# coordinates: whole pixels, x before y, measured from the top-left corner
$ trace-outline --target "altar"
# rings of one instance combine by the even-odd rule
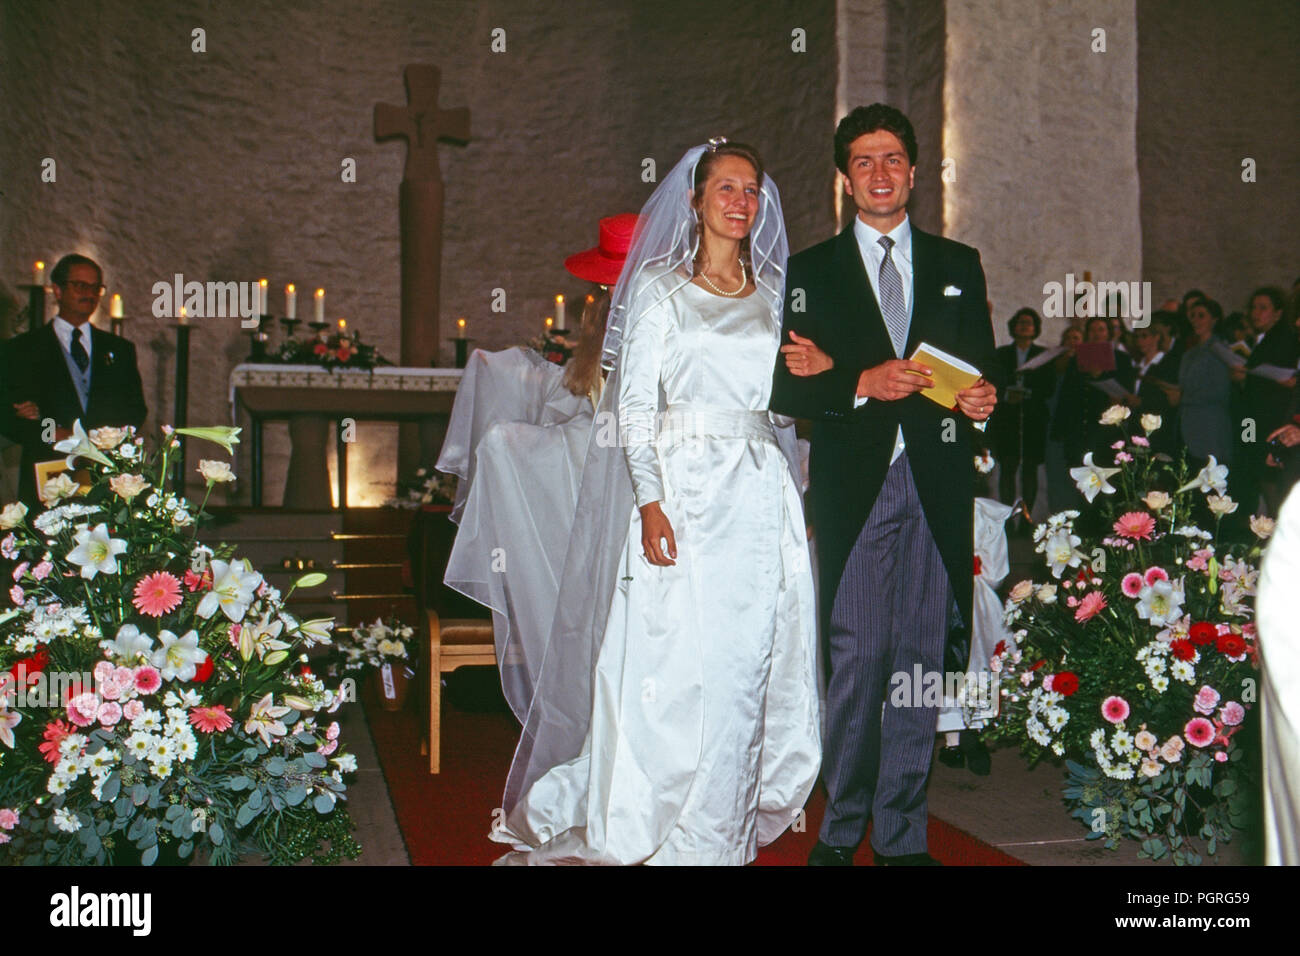
[[[326,369],[321,366],[247,363],[236,366],[230,376],[230,397],[235,424],[239,424],[241,408],[249,418],[251,505],[263,506],[263,428],[266,421],[287,421],[292,448],[282,507],[322,511],[333,507],[327,463],[327,449],[332,430],[337,450],[337,483],[339,508],[347,507],[347,448],[355,439],[355,422],[363,421],[419,422],[422,442],[435,456],[440,440],[438,425],[445,425],[463,374],[463,369],[384,367],[372,369]]]

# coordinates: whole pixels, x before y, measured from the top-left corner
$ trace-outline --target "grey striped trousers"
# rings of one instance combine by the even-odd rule
[[[941,670],[952,596],[947,573],[924,515],[905,451],[889,468],[883,487],[849,556],[834,600],[829,629],[830,678],[827,690],[823,777],[829,795],[819,838],[832,847],[857,847],[873,818],[872,848],[890,856],[927,851],[925,791],[935,743],[937,707],[895,706],[889,702],[890,676],[902,672],[911,680],[917,665],[924,674]]]

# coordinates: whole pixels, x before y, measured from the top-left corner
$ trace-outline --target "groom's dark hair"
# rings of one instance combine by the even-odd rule
[[[842,119],[837,127],[834,139],[835,164],[839,170],[847,175],[850,145],[860,136],[882,129],[897,136],[907,151],[910,166],[916,164],[918,150],[914,130],[906,115],[896,108],[880,103],[876,103],[869,106],[856,108]]]

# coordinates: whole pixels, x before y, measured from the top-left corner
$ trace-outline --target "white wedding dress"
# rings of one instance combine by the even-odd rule
[[[660,500],[676,536],[676,566],[654,567],[643,557],[639,511],[628,513],[626,543],[620,555],[616,583],[593,674],[591,726],[579,757],[548,769],[527,790],[491,837],[521,850],[500,860],[506,863],[745,864],[798,818],[821,766],[814,588],[800,494],[787,457],[778,446],[767,407],[780,330],[772,310],[759,295],[728,300],[688,283],[649,311],[629,331],[622,349],[619,410],[637,505]]]

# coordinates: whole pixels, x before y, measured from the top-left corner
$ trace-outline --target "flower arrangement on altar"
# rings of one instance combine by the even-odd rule
[[[384,501],[384,507],[414,510],[427,505],[449,505],[454,503],[457,486],[457,476],[434,472],[419,467],[414,478],[398,482],[397,495]]]
[[[552,329],[547,328],[539,335],[527,341],[526,346],[542,355],[549,362],[559,365],[564,365],[574,355],[574,347],[567,337],[553,333]]]
[[[319,365],[327,369],[342,368],[371,369],[380,365],[394,364],[380,355],[375,346],[364,342],[359,331],[341,324],[339,328],[328,331],[322,329],[316,336],[304,339],[288,338],[273,355],[272,361],[283,364],[304,364]]]
[[[1213,458],[1197,473],[1152,451],[1148,436],[1162,426],[1160,415],[1141,415],[1141,434],[1128,434],[1129,408],[1114,405],[1100,419],[1125,433],[1113,444],[1114,468],[1095,464],[1091,451],[1071,474],[1089,505],[1105,514],[1100,540],[1084,540],[1079,511],[1058,512],[1036,528],[1033,539],[1050,576],[1014,584],[1004,607],[1009,639],[998,644],[990,665],[999,684],[1000,710],[991,736],[1022,743],[1027,756],[1065,758],[1068,774],[1064,795],[1073,815],[1112,850],[1124,837],[1141,841],[1141,857],[1195,865],[1248,823],[1256,783],[1245,729],[1251,728],[1257,669],[1253,600],[1263,542],[1272,532],[1272,519],[1256,516],[1249,523],[1257,540],[1252,545],[1226,543],[1220,536],[1221,520],[1238,506],[1227,494],[1227,469]]]
[[[310,855],[320,863],[360,854],[345,807],[346,775],[357,768],[329,715],[341,704],[343,688],[330,688],[306,666],[305,649],[331,643],[332,619],[298,621],[285,607],[294,589],[322,584],[324,574],[303,575],[284,596],[228,546],[209,547],[196,539],[204,512],[166,486],[179,436],[210,440],[232,450],[239,428],[163,428],[162,450],[148,455],[133,428],[84,430],[78,421],[71,438],[54,446],[89,473],[89,488],[52,479],[45,487],[47,510],[34,517],[18,502],[0,510],[0,553],[12,563],[11,609],[0,615],[0,862],[49,864],[155,863],[204,857],[213,864],[230,864],[258,850],[272,863],[291,863]],[[226,463],[202,461],[207,490],[234,477]]]

